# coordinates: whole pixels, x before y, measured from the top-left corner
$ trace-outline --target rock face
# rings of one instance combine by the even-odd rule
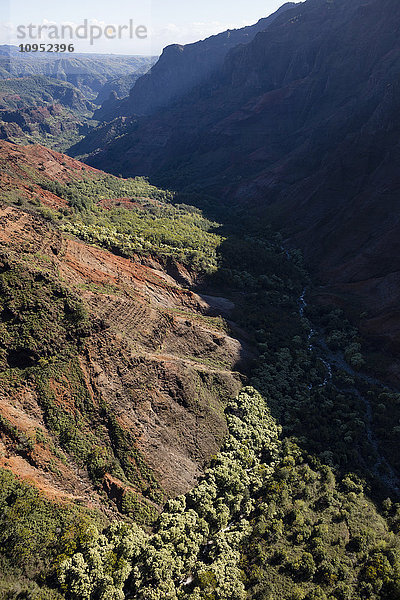
[[[222,65],[226,56],[231,49],[241,44],[245,44],[251,41],[257,33],[267,28],[281,14],[293,6],[293,3],[287,3],[271,16],[262,19],[255,25],[236,30],[230,30],[195,43],[184,45],[176,44],[166,47],[158,61],[149,72],[138,80],[130,91],[129,98],[120,101],[108,102],[99,110],[95,114],[95,118],[102,120],[109,120],[117,116],[126,116],[151,114],[159,108],[167,106],[195,87],[203,82]]]
[[[95,103],[99,105],[108,100],[111,94],[117,98],[123,98],[129,95],[129,93],[136,81],[146,73],[158,59],[155,57],[143,57],[143,66],[131,73],[111,80],[105,84],[100,90],[96,98]]]
[[[362,322],[363,329],[394,349],[400,343],[399,284],[400,261],[398,247],[400,216],[398,200],[399,187],[400,29],[400,5],[394,0],[308,0],[280,14],[266,31],[258,33],[252,42],[238,47],[228,54],[220,71],[173,106],[141,120],[137,128],[89,160],[91,164],[129,174],[148,174],[183,188],[195,184],[196,188],[223,195],[236,205],[251,207],[286,230],[289,243],[302,248],[330,298],[345,296],[348,303],[367,313]]]

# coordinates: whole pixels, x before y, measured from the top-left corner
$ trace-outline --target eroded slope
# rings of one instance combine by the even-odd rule
[[[237,372],[249,359],[250,353],[228,331],[225,321],[218,315],[212,298],[205,300],[177,282],[191,280],[188,267],[149,255],[124,257],[71,237],[37,213],[44,204],[65,212],[70,210],[68,201],[39,185],[38,164],[44,166],[45,177],[67,181],[86,175],[90,180],[104,174],[43,148],[21,149],[7,144],[2,147],[9,152],[2,165],[2,184],[16,187],[28,209],[3,203],[0,210],[0,242],[1,262],[0,283],[2,319],[1,340],[1,465],[30,480],[52,497],[75,499],[89,505],[101,505],[104,490],[123,512],[143,511],[142,519],[146,522],[165,496],[181,493],[192,487],[208,459],[219,450],[226,433],[224,404],[241,387],[241,377]],[[32,197],[39,197],[39,208],[29,202]],[[106,203],[108,208],[117,201],[110,199]]]

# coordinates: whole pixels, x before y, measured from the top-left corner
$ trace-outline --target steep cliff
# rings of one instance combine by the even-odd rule
[[[321,292],[343,305],[358,307],[358,318],[363,312],[362,329],[391,348],[399,347],[399,328],[398,299],[400,294],[397,244],[399,221],[397,164],[399,131],[400,9],[395,0],[357,0],[351,3],[340,0],[309,0],[284,12],[263,32],[258,33],[253,41],[229,52],[220,71],[173,106],[141,120],[136,127],[89,159],[91,164],[130,174],[148,174],[187,190],[201,190],[222,195],[239,210],[244,207],[285,229],[289,244],[301,247],[321,283],[329,286]]]
[[[129,97],[120,101],[108,102],[96,112],[95,117],[100,120],[106,121],[118,116],[127,116],[151,114],[160,107],[165,107],[177,100],[196,86],[200,84],[221,67],[226,56],[231,49],[241,44],[245,44],[251,41],[257,33],[268,28],[279,15],[292,7],[295,3],[286,3],[280,9],[270,16],[259,20],[257,24],[240,29],[227,31],[210,37],[205,40],[185,45],[174,44],[166,47],[159,59],[149,72],[136,81],[130,92]]]

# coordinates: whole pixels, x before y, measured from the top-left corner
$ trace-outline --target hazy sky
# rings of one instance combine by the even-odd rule
[[[0,43],[12,43],[48,41],[44,37],[49,30],[43,27],[41,40],[37,39],[38,30],[32,29],[35,39],[28,40],[28,29],[23,29],[26,39],[17,38],[17,26],[42,25],[59,27],[63,24],[69,24],[74,28],[87,20],[89,25],[97,26],[103,30],[106,25],[128,25],[132,19],[133,31],[139,24],[148,28],[148,39],[130,38],[127,29],[121,31],[122,39],[106,39],[103,35],[92,43],[84,39],[74,40],[75,52],[102,52],[132,54],[159,54],[164,46],[173,43],[186,43],[196,41],[229,28],[236,28],[251,24],[275,11],[286,0],[252,0],[248,2],[227,0],[203,0],[198,3],[175,0],[65,0],[61,2],[57,0],[0,0]],[[109,34],[113,36],[113,30],[109,30]],[[53,35],[58,35],[54,28]]]

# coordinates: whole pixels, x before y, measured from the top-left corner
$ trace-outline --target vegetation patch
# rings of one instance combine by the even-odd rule
[[[57,212],[46,210],[42,214],[52,220],[64,231],[80,238],[86,242],[95,244],[127,257],[136,255],[153,256],[165,261],[172,258],[198,272],[209,273],[215,270],[217,265],[217,250],[223,239],[213,231],[219,225],[206,219],[198,209],[185,205],[172,205],[173,196],[170,192],[161,190],[151,185],[143,178],[122,180],[109,175],[96,179],[91,178],[64,184],[52,182],[42,182],[40,186],[69,201],[71,209]],[[102,207],[100,200],[109,198],[114,199],[123,198],[132,201],[128,209],[125,204],[116,202],[107,208]]]

